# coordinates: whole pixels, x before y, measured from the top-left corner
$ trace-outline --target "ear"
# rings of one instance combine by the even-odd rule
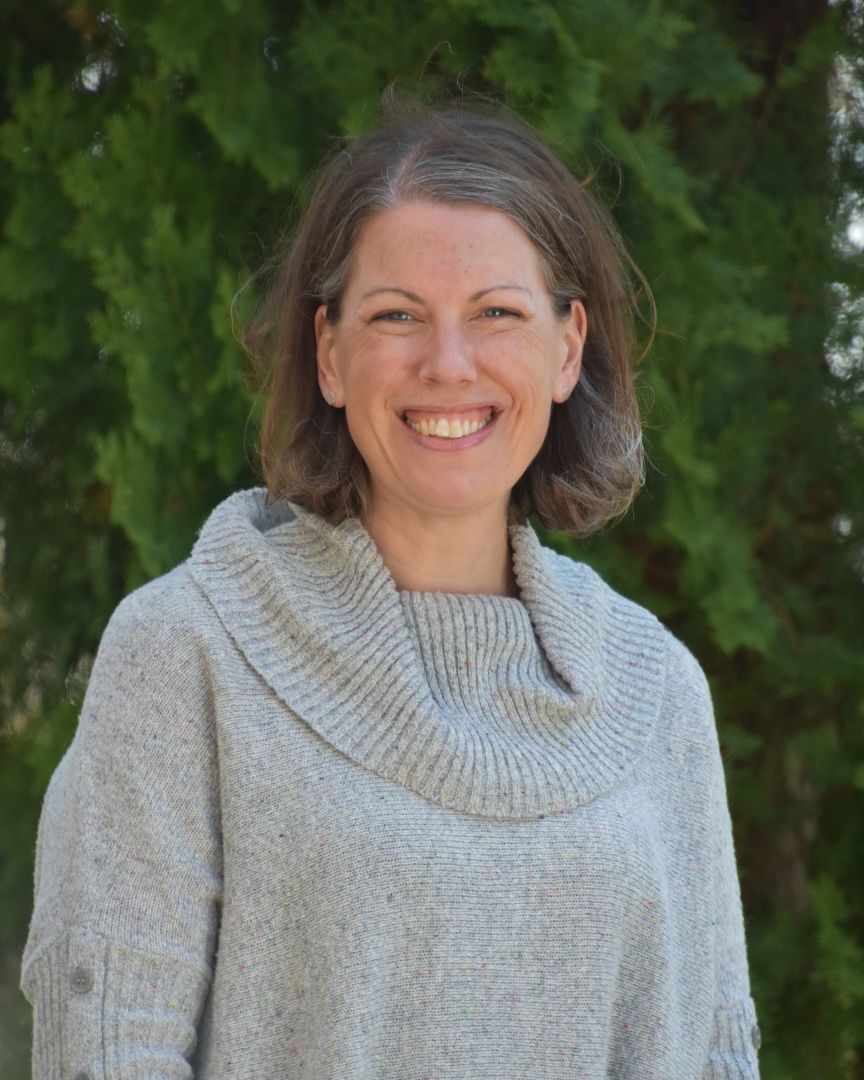
[[[322,304],[317,309],[314,319],[314,326],[316,339],[318,383],[323,397],[327,400],[329,395],[334,395],[334,406],[338,407],[341,403],[341,388],[336,371],[335,360],[335,340],[333,326],[326,318],[327,308]]]
[[[570,305],[570,314],[560,320],[561,348],[560,352],[561,362],[555,377],[553,400],[559,403],[567,399],[578,381],[581,369],[582,356],[587,333],[587,313],[584,305],[580,300],[572,299]]]

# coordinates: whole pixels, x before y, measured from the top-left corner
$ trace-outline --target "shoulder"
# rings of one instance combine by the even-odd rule
[[[99,644],[96,660],[98,666],[131,665],[137,667],[157,667],[167,674],[189,662],[192,655],[201,652],[200,646],[212,633],[213,613],[190,574],[187,562],[183,562],[172,570],[135,589],[120,601],[108,621]]]
[[[655,722],[651,736],[644,743],[669,764],[674,762],[677,780],[669,781],[686,786],[707,783],[711,789],[722,790],[723,767],[711,689],[705,670],[693,651],[647,608],[615,590],[585,563],[573,563],[574,569],[561,570],[588,580],[601,598],[599,607],[603,614],[597,621],[605,626],[602,648],[607,686],[615,686],[614,699],[618,702],[627,701],[629,710],[636,709],[635,702],[650,698],[654,703]],[[565,556],[556,555],[556,559],[568,562]]]
[[[174,621],[189,609],[189,605],[197,590],[189,573],[187,562],[184,561],[168,572],[143,584],[129,593],[120,601],[111,618],[110,623],[123,626],[146,622]]]
[[[646,607],[615,589],[588,563],[576,560],[543,545],[543,557],[554,591],[570,609],[572,622],[579,630],[584,643],[592,639],[614,665],[615,656],[627,657],[632,661],[634,653],[650,653],[662,667],[669,661],[677,665],[680,661],[675,650],[678,643],[654,613]]]
[[[658,636],[663,636],[668,633],[659,620],[649,609],[614,588],[590,565],[542,545],[543,556],[550,574],[559,582],[560,586],[590,602],[604,615],[614,615],[623,626],[630,624],[635,628],[641,628]]]
[[[667,682],[670,692],[691,697],[695,703],[710,706],[711,694],[707,677],[702,666],[690,648],[664,626],[663,631],[666,643],[666,652]]]
[[[567,594],[591,613],[591,623],[610,664],[614,665],[617,659],[639,669],[638,657],[650,656],[658,661],[657,672],[663,682],[664,699],[689,700],[694,706],[710,708],[711,696],[705,672],[691,649],[682,641],[648,608],[615,589],[591,566],[543,546],[543,555],[550,573],[557,582],[562,594]]]
[[[229,577],[243,570],[253,540],[269,532],[271,536],[296,519],[295,506],[284,501],[268,506],[266,488],[251,488],[235,492],[215,506],[203,524],[189,557],[173,569],[130,592],[116,607],[105,629],[103,640],[105,646],[143,637],[156,643],[163,639],[175,642],[208,632],[219,620],[199,581],[201,567],[213,566],[215,577]]]
[[[179,744],[197,746],[197,753],[206,756],[213,738],[217,696],[215,676],[219,664],[212,643],[218,635],[218,624],[191,578],[185,563],[170,572],[134,590],[118,604],[105,627],[90,673],[73,743],[77,763],[88,761],[92,767],[117,768],[116,759],[137,759],[142,776],[153,765],[155,748],[162,739],[176,751]]]

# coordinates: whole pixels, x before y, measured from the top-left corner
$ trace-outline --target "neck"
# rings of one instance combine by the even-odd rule
[[[397,508],[375,505],[363,523],[399,589],[413,591],[496,595],[520,597],[513,573],[506,508],[489,507],[470,513],[439,516],[414,512],[401,505]]]

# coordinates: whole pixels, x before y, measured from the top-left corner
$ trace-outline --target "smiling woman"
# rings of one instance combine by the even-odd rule
[[[608,216],[556,157],[519,123],[461,110],[397,112],[328,161],[297,232],[278,256],[270,292],[245,340],[272,380],[261,445],[266,488],[236,493],[212,511],[187,562],[124,599],[103,635],[75,738],[48,787],[39,830],[35,909],[22,965],[22,987],[34,1006],[34,1077],[255,1077],[259,1080],[566,1079],[755,1080],[759,1034],[750,987],[731,824],[708,684],[694,657],[649,612],[614,592],[588,567],[543,548],[526,517],[584,536],[626,508],[642,481],[641,439],[630,371],[637,280]]]

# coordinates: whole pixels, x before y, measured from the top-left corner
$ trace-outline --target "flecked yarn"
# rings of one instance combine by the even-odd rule
[[[264,1080],[755,1080],[759,1032],[749,986],[742,911],[722,765],[706,679],[692,655],[648,612],[612,591],[591,569],[544,548],[529,526],[510,527],[518,598],[398,591],[370,536],[357,519],[335,526],[255,489],[238,493],[215,508],[187,562],[124,599],[104,633],[73,742],[50,781],[39,826],[33,918],[23,958],[22,987],[34,1009],[33,1075],[38,1080],[138,1077]]]

